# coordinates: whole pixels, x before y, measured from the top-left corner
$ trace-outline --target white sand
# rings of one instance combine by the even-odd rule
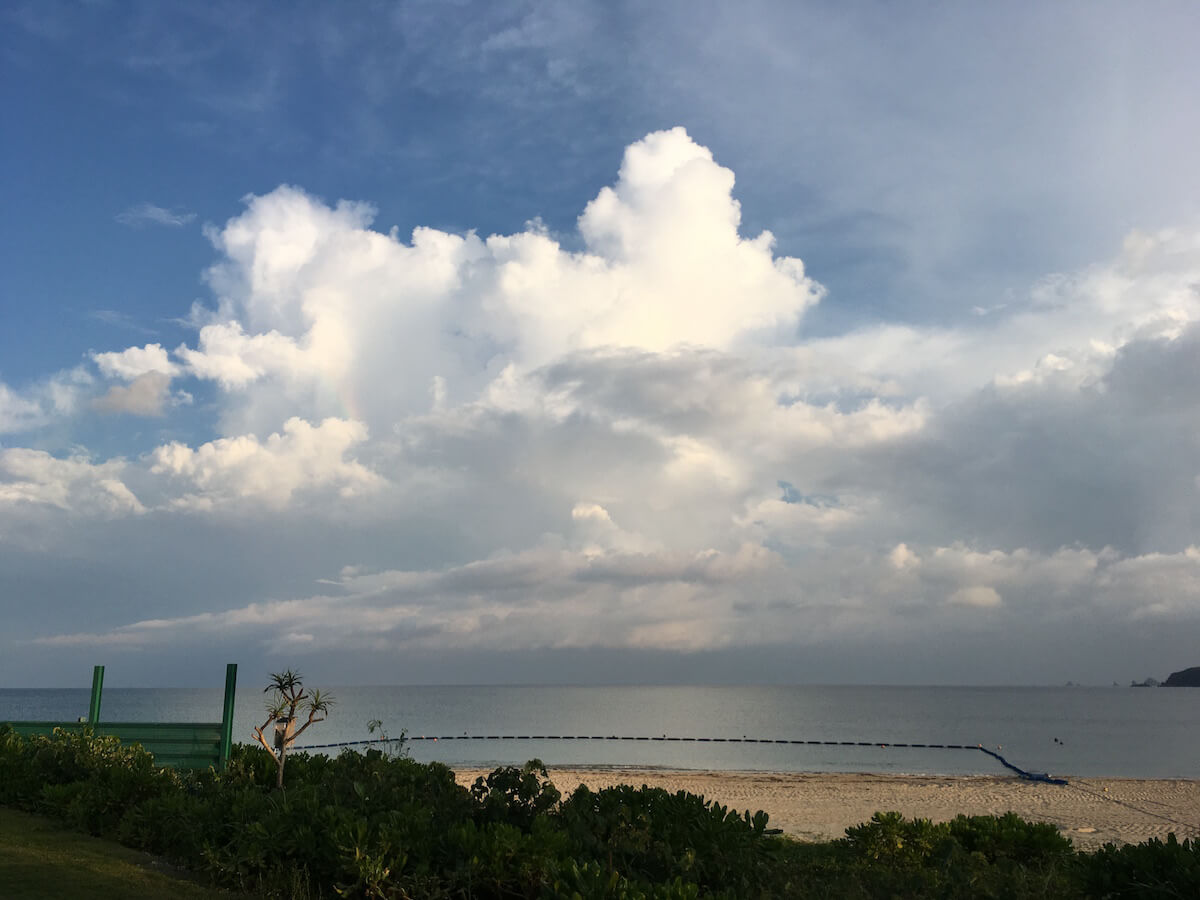
[[[1106,842],[1138,842],[1174,831],[1179,838],[1200,836],[1200,780],[1167,780],[1072,778],[1064,787],[1005,777],[983,776],[908,776],[814,773],[773,773],[551,768],[550,777],[565,797],[583,782],[595,790],[619,784],[644,785],[694,793],[738,810],[767,811],[771,826],[804,840],[825,840],[843,836],[847,827],[866,821],[877,811],[898,811],[908,816],[944,821],[958,814],[975,815],[1014,812],[1028,820],[1053,823],[1081,849],[1094,849]],[[484,770],[459,770],[458,781],[469,786]]]

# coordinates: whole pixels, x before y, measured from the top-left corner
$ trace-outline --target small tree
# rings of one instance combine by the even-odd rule
[[[373,735],[378,731],[380,737],[375,740],[384,745],[382,749],[384,755],[393,758],[405,758],[409,755],[406,746],[408,742],[406,730],[402,730],[398,737],[391,737],[385,729],[380,719],[372,719],[367,723],[368,733]]]
[[[263,692],[273,694],[267,704],[268,717],[262,726],[254,728],[254,736],[262,746],[268,750],[277,766],[277,788],[282,790],[286,757],[296,739],[313,724],[323,720],[333,702],[333,697],[316,689],[306,692],[303,686],[301,674],[290,669],[280,673],[271,673],[271,683]],[[274,723],[273,742],[268,742],[265,732]],[[297,728],[298,714],[307,716],[307,720]]]

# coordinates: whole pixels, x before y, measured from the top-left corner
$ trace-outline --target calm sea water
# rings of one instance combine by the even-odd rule
[[[313,745],[368,738],[367,722],[379,718],[390,735],[591,735],[756,738],[917,743],[983,743],[1023,768],[1061,775],[1200,778],[1200,689],[796,686],[419,686],[332,688],[337,702],[328,720],[313,726],[299,743]],[[611,741],[444,740],[409,743],[411,756],[461,766],[489,766],[537,757],[549,764],[775,771],[977,774],[1006,773],[994,759],[976,751]],[[219,721],[221,689],[132,689],[108,688],[103,695],[102,721]],[[74,719],[87,713],[88,689],[0,689],[0,720]],[[251,728],[263,720],[261,692],[242,688],[238,696],[234,740],[251,741]]]

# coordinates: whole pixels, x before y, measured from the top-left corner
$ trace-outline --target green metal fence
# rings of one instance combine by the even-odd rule
[[[96,734],[116,736],[125,744],[139,744],[153,754],[158,765],[175,768],[205,768],[212,766],[223,771],[228,761],[232,744],[232,731],[236,686],[237,665],[227,664],[222,721],[213,723],[135,722],[101,722],[100,715],[104,670],[104,666],[95,666],[87,722],[45,721],[8,722],[19,735],[26,736],[51,733],[55,727],[76,731],[90,725]]]

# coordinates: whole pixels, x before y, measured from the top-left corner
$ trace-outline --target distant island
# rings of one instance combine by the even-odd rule
[[[1165,687],[1200,687],[1200,666],[1196,666],[1172,673],[1162,685]]]

